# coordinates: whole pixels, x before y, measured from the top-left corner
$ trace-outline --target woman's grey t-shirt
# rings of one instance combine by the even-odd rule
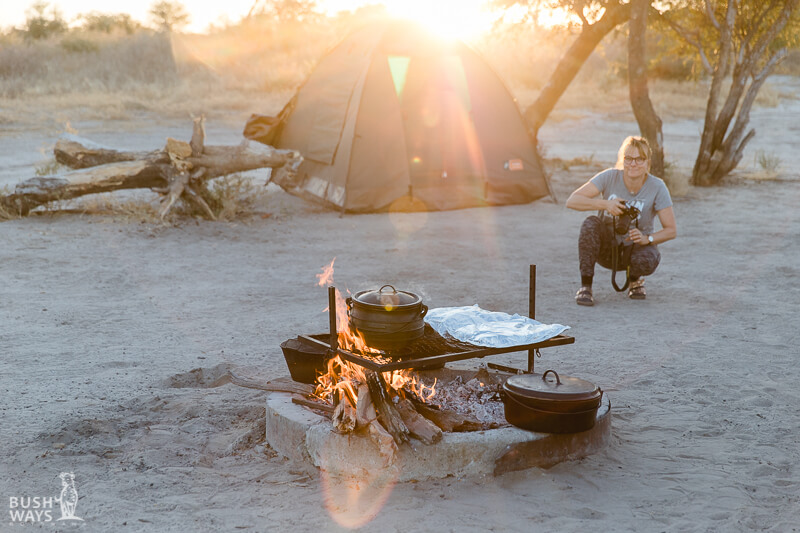
[[[610,200],[618,197],[638,208],[640,212],[638,219],[638,227],[646,235],[654,232],[654,219],[657,212],[673,205],[668,189],[663,180],[652,175],[648,174],[644,184],[637,194],[630,194],[623,180],[623,171],[615,168],[609,168],[597,174],[590,180],[600,191],[604,199]],[[599,216],[604,216],[602,211]]]

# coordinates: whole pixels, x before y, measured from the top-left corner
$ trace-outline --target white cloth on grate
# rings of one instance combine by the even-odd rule
[[[429,310],[424,319],[432,327],[441,335],[449,335],[461,341],[484,347],[504,348],[516,345],[532,344],[543,341],[558,335],[570,327],[559,324],[543,324],[533,319],[516,314],[510,315],[506,313],[483,310],[477,304],[472,306],[435,308]]]

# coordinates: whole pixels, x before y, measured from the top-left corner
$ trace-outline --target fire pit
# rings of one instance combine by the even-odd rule
[[[574,338],[560,335],[536,343],[497,348],[484,348],[442,337],[426,325],[424,333],[395,351],[386,351],[370,346],[347,321],[348,314],[343,299],[332,286],[328,289],[330,330],[328,334],[298,336],[297,340],[325,355],[326,366],[316,380],[313,393],[303,398],[283,393],[271,393],[267,403],[267,440],[275,450],[294,459],[307,461],[326,471],[359,476],[376,468],[396,470],[396,479],[413,479],[507,471],[534,466],[547,466],[563,460],[581,456],[604,444],[610,432],[610,404],[605,396],[589,429],[572,434],[552,435],[532,432],[510,427],[503,417],[482,421],[430,403],[438,383],[440,392],[455,379],[463,383],[463,376],[452,377],[455,370],[444,368],[445,363],[521,351],[528,351],[527,374],[533,374],[534,361],[541,348],[571,344]],[[494,393],[494,410],[502,409],[501,386],[509,375],[491,374],[484,366],[481,380],[471,379],[472,386],[479,385],[479,393]],[[532,319],[535,311],[535,265],[531,265],[529,314]],[[515,369],[489,363],[488,367],[506,371]]]
[[[548,468],[562,461],[573,460],[595,453],[606,445],[611,435],[610,403],[604,394],[594,427],[587,431],[569,434],[550,434],[527,431],[509,425],[478,431],[444,432],[441,439],[434,444],[426,445],[415,439],[399,447],[391,462],[387,462],[379,447],[366,433],[339,434],[333,429],[330,419],[293,402],[291,393],[272,392],[268,395],[266,413],[266,435],[268,444],[280,454],[296,462],[318,468],[326,474],[356,479],[367,479],[380,471],[397,481],[407,481],[442,478],[450,476],[462,477],[500,474],[532,467]],[[442,369],[419,372],[427,380],[435,379],[444,380],[460,374],[466,377],[476,372]]]

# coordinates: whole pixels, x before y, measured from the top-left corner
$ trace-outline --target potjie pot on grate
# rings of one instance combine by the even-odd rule
[[[428,310],[421,297],[411,292],[397,290],[391,285],[385,285],[377,290],[361,291],[346,300],[350,325],[353,330],[361,335],[368,346],[385,351],[397,350],[405,346],[410,342],[424,336],[424,317]]]

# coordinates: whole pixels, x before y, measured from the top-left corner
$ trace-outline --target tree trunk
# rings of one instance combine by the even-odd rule
[[[532,137],[536,142],[540,129],[560,98],[566,90],[592,52],[606,35],[629,18],[630,8],[629,4],[610,3],[601,18],[593,24],[584,23],[581,32],[559,62],[556,68],[532,105],[528,107],[524,114]]]
[[[631,105],[642,135],[650,144],[652,152],[650,172],[656,176],[663,177],[664,173],[664,160],[662,122],[655,110],[650,99],[648,88],[646,44],[647,15],[650,5],[650,0],[632,0],[629,27],[628,56],[629,88]]]
[[[699,152],[692,173],[691,184],[699,186],[708,186],[717,184],[737,166],[741,159],[746,145],[755,136],[755,129],[748,130],[749,114],[758,92],[777,64],[787,56],[787,49],[769,50],[800,4],[800,0],[787,0],[781,5],[777,3],[763,4],[760,13],[748,13],[754,23],[741,43],[734,40],[742,36],[734,35],[735,20],[739,14],[737,2],[730,1],[727,7],[725,21],[714,22],[719,31],[719,50],[712,78]],[[721,99],[723,83],[732,69],[731,85],[721,109],[717,112],[718,103]],[[770,13],[774,9],[779,9],[778,13]],[[766,27],[759,27],[763,23]]]

